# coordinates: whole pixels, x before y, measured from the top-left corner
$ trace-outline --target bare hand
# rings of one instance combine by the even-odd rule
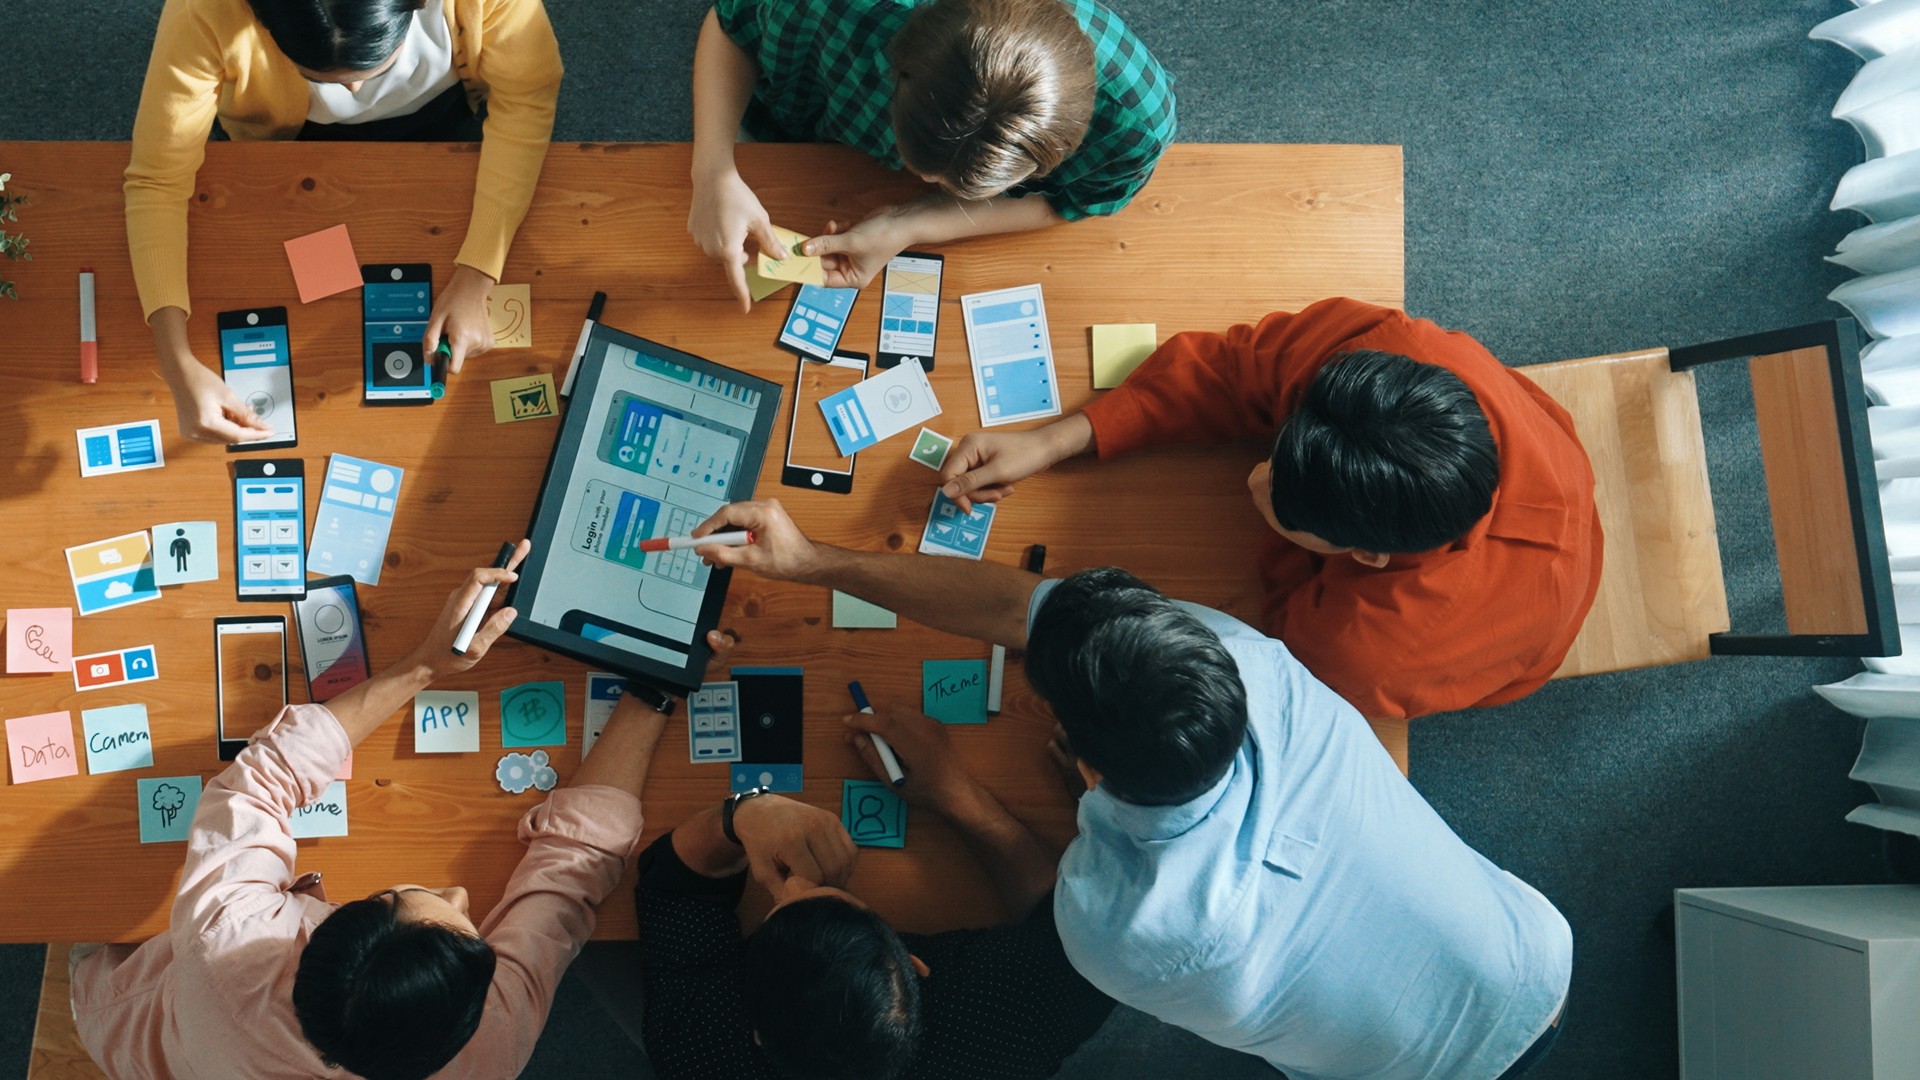
[[[885,739],[893,749],[908,780],[899,788],[900,794],[911,803],[944,812],[955,806],[974,789],[975,782],[955,758],[945,726],[922,714],[889,712],[855,713],[844,717],[846,743],[855,749],[877,779],[889,779],[871,740],[874,733]]]
[[[749,238],[755,240],[759,249],[778,259],[786,259],[790,254],[775,234],[769,216],[756,196],[733,169],[729,169],[695,185],[688,223],[688,232],[703,252],[721,264],[733,293],[740,302],[743,313],[751,310],[751,299],[746,280],[744,267],[751,256],[746,246]]]
[[[825,234],[811,238],[802,246],[804,254],[821,257],[824,281],[827,286],[841,288],[862,288],[883,270],[888,261],[906,247],[907,241],[898,230],[895,208],[888,206],[848,228],[839,222],[829,222]]]
[[[974,432],[963,437],[948,456],[940,471],[943,492],[965,512],[971,512],[974,503],[995,503],[1012,493],[1014,483],[1042,471],[1057,462],[1052,447],[1040,431],[1024,432]]]
[[[764,795],[736,804],[733,828],[743,847],[754,878],[776,897],[788,877],[796,876],[814,884],[841,887],[851,878],[856,855],[855,845],[836,814],[777,795]]]
[[[728,504],[691,532],[691,536],[704,537],[726,526],[743,527],[754,534],[754,542],[741,546],[705,546],[694,548],[695,553],[710,566],[744,568],[774,580],[800,580],[817,566],[818,554],[812,543],[793,522],[778,499]]]
[[[204,443],[227,444],[258,441],[272,434],[272,427],[253,412],[252,408],[240,399],[223,379],[191,356],[182,358],[171,370],[177,374],[170,381],[181,434],[190,439]]]
[[[464,654],[454,653],[452,645],[471,608],[486,584],[505,585],[518,580],[514,570],[531,550],[530,541],[522,539],[516,547],[507,568],[480,567],[471,571],[464,582],[451,594],[426,637],[413,652],[410,662],[429,671],[433,680],[470,669],[477,664],[518,616],[513,607],[501,607],[482,623]]]
[[[458,374],[467,358],[482,355],[493,347],[494,341],[488,307],[488,297],[495,280],[477,269],[457,264],[447,288],[436,298],[423,339],[422,346],[429,365],[443,335],[451,351],[450,370]]]

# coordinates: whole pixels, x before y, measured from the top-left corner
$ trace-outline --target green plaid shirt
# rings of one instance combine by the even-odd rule
[[[889,113],[894,86],[887,46],[920,0],[716,0],[715,8],[721,28],[757,63],[760,73],[743,125],[751,135],[765,141],[830,141],[856,147],[894,169],[902,168]],[[1149,178],[1176,131],[1175,103],[1169,75],[1114,13],[1091,0],[1064,0],[1094,45],[1099,72],[1096,103],[1087,134],[1078,150],[1052,173],[1014,188],[1012,194],[1040,194],[1067,221],[1113,213],[1125,206]]]

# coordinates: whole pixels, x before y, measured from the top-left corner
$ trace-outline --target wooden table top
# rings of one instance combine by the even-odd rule
[[[374,664],[393,662],[415,643],[464,568],[488,562],[501,539],[523,535],[558,422],[493,423],[487,381],[540,371],[561,375],[592,292],[607,291],[606,323],[792,387],[795,358],[773,346],[790,292],[738,313],[721,276],[687,238],[689,148],[685,145],[555,144],[503,280],[533,283],[533,347],[478,358],[429,409],[379,409],[361,405],[358,293],[299,305],[281,241],[346,221],[361,262],[431,261],[444,287],[465,226],[476,157],[470,145],[210,144],[191,207],[192,341],[217,372],[214,313],[243,306],[288,306],[301,442],[312,510],[329,454],[337,451],[407,469],[381,585],[359,588]],[[160,681],[80,693],[66,675],[0,677],[0,719],[61,710],[82,710],[138,701],[149,705],[155,767],[0,788],[0,941],[137,940],[162,930],[184,846],[137,842],[135,778],[216,773],[212,618],[288,611],[234,600],[229,454],[182,440],[142,322],[128,263],[120,189],[126,144],[0,143],[10,191],[30,197],[17,228],[32,238],[33,261],[6,265],[22,299],[0,302],[0,552],[6,608],[73,605],[62,549],[176,520],[220,521],[221,580],[166,589],[161,599],[75,620],[75,654],[154,643]],[[948,244],[934,387],[945,410],[930,426],[955,438],[980,427],[958,305],[961,294],[1042,283],[1066,408],[1090,400],[1089,325],[1156,322],[1162,339],[1181,328],[1216,329],[1339,294],[1397,307],[1403,300],[1402,168],[1399,147],[1179,145],[1166,156],[1152,182],[1122,214],[1037,233]],[[398,718],[361,744],[349,793],[352,836],[301,842],[300,869],[324,871],[333,900],[353,899],[402,881],[467,886],[477,915],[493,907],[522,851],[513,825],[539,795],[506,795],[491,777],[500,749],[497,691],[533,679],[565,680],[570,744],[553,754],[564,778],[578,761],[585,666],[507,639],[478,668],[439,687],[481,691],[485,725],[479,754],[416,756]],[[1025,483],[999,514],[986,558],[1014,565],[1032,542],[1048,545],[1050,574],[1116,563],[1175,595],[1256,620],[1260,595],[1250,551],[1264,529],[1242,488],[1257,447],[1159,449],[1106,465],[1078,460]],[[921,659],[985,658],[987,647],[904,622],[895,631],[832,629],[828,591],[735,576],[723,621],[742,634],[736,664],[798,664],[806,669],[806,801],[838,810],[842,778],[867,776],[838,735],[848,679],[861,678],[879,708],[916,708]],[[933,494],[933,474],[908,459],[909,437],[863,452],[850,496],[781,487],[784,412],[758,484],[817,539],[861,549],[913,549]],[[852,888],[906,930],[985,924],[998,917],[989,880],[944,823],[915,811],[904,850],[863,849]],[[779,224],[807,233],[915,194],[918,184],[841,147],[742,145],[740,169]],[[1014,813],[1056,845],[1071,839],[1074,813],[1042,751],[1051,720],[1011,663],[1004,712],[984,726],[953,731],[959,755]],[[676,715],[660,746],[644,800],[650,838],[726,793],[725,766],[688,763],[686,724]],[[151,418],[162,421],[165,468],[81,480],[74,429]],[[97,270],[100,382],[78,383],[76,272],[84,264]],[[878,329],[876,285],[856,302],[845,342],[871,352]],[[633,937],[634,911],[624,886],[605,903],[597,937]],[[1153,525],[1207,522],[1209,539],[1196,548],[1156,548]],[[304,700],[296,646],[290,639],[289,693]]]

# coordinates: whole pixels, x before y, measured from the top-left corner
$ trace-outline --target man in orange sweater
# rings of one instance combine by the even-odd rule
[[[1186,332],[1169,339],[1124,382],[1076,414],[1029,433],[974,433],[960,441],[941,472],[947,495],[965,504],[1000,499],[1014,482],[1090,449],[1107,459],[1152,444],[1273,439],[1271,454],[1248,478],[1253,503],[1275,532],[1262,552],[1266,626],[1311,672],[1371,718],[1402,718],[1515,700],[1540,686],[1562,662],[1597,592],[1603,554],[1592,470],[1566,410],[1468,336],[1391,309],[1333,298],[1221,333]]]

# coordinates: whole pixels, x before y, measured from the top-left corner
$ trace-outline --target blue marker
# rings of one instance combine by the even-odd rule
[[[904,785],[906,778],[895,754],[891,747],[883,737],[876,733],[869,733],[871,739],[892,786],[897,787]],[[847,685],[856,708],[860,713],[873,714],[873,709],[863,689],[858,681],[852,681]]]

